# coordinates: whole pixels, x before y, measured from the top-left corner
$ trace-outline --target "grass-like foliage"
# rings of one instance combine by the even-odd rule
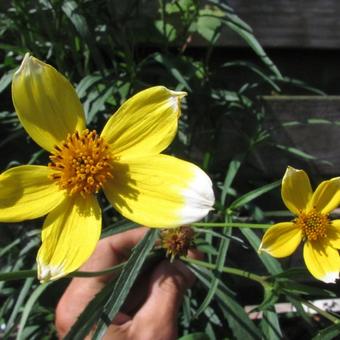
[[[280,199],[280,178],[271,175],[271,169],[265,168],[261,161],[262,151],[269,151],[287,165],[297,162],[306,166],[315,157],[291,145],[283,145],[274,140],[276,127],[268,124],[268,113],[262,96],[273,94],[324,94],[320,90],[282,74],[261,46],[251,29],[224,0],[181,0],[167,1],[127,0],[123,1],[89,0],[13,0],[0,2],[0,85],[1,171],[18,164],[46,164],[47,154],[26,136],[15,114],[11,101],[10,87],[12,76],[26,52],[54,66],[73,83],[84,106],[88,126],[100,131],[108,117],[129,97],[140,90],[155,85],[163,85],[171,89],[189,93],[183,101],[178,133],[175,141],[167,152],[195,163],[205,170],[213,180],[216,199],[215,209],[205,220],[193,225],[196,246],[205,254],[204,260],[193,260],[182,254],[180,258],[195,274],[198,282],[186,294],[179,317],[179,334],[182,340],[207,339],[274,339],[306,337],[316,339],[329,339],[340,335],[340,319],[338,315],[315,306],[310,300],[336,297],[336,285],[327,285],[313,279],[302,262],[293,257],[280,261],[266,254],[257,253],[264,230],[274,223],[294,218],[286,212]],[[68,282],[67,278],[41,285],[36,278],[35,258],[40,242],[41,219],[22,223],[2,223],[0,227],[0,339],[52,339],[56,337],[54,325],[54,308]],[[120,309],[139,274],[155,264],[165,254],[154,247],[159,232],[152,229],[135,248],[126,262],[107,271],[119,273],[90,303],[70,332],[66,339],[82,339],[96,323],[98,327],[93,338],[100,339],[107,327],[107,320],[111,320]],[[104,197],[99,197],[104,213],[102,238],[138,227],[115,212]],[[231,60],[226,48],[219,46],[220,37],[228,29],[238,36],[257,60]],[[290,303],[294,310],[281,314],[277,313],[277,303]],[[76,272],[69,276],[85,276],[91,274]],[[248,305],[254,306],[249,313]]]

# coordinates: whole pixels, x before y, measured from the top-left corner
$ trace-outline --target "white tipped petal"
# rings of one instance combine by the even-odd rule
[[[205,217],[212,208],[214,201],[214,196],[210,179],[200,168],[193,164],[170,156],[162,155],[155,156],[137,159],[126,164],[121,163],[113,165],[115,172],[114,178],[105,184],[104,191],[107,197],[112,204],[122,215],[131,220],[149,227],[177,227],[183,225],[192,223]]]
[[[26,55],[21,65],[14,75],[12,83],[12,97],[14,106],[20,121],[23,126],[32,139],[43,148],[49,151],[53,150],[55,146],[65,139],[69,133],[85,129],[85,117],[81,103],[73,87],[67,79],[55,69],[51,66],[27,54]]]
[[[63,266],[62,265],[58,266],[46,264],[44,263],[39,259],[37,259],[38,269],[38,277],[41,283],[43,283],[47,282],[51,280],[55,280],[65,275],[64,273],[65,271]]]
[[[327,239],[324,240],[306,241],[304,245],[303,254],[306,265],[308,269],[314,277],[324,282],[329,283],[333,283],[339,278],[340,264],[340,258],[338,250],[333,248],[330,244]]]
[[[103,130],[101,136],[110,146],[114,155],[122,161],[159,154],[171,143],[177,132],[178,120],[181,110],[180,101],[187,94],[184,92],[179,92],[170,90],[162,86],[156,86],[147,89],[136,94],[125,102],[118,110],[108,121]]]
[[[199,168],[195,168],[194,172],[195,174],[193,180],[190,182],[188,187],[184,189],[182,193],[184,197],[184,207],[180,213],[181,217],[183,221],[182,224],[188,224],[202,219],[211,211],[215,201],[214,194],[212,187],[212,183],[209,177]]]
[[[323,276],[320,280],[326,283],[335,283],[338,278],[339,280],[339,272],[331,272],[327,273],[324,277]]]
[[[80,196],[76,196],[67,199],[52,211],[49,214],[45,220],[42,232],[42,244],[37,255],[38,273],[38,277],[41,282],[45,282],[57,279],[66,275],[76,270],[85,263],[95,249],[101,230],[101,211],[98,202],[94,196],[90,196],[85,199]]]
[[[303,170],[299,170],[292,167],[288,166],[283,178],[282,183],[281,192],[282,198],[286,206],[293,214],[298,215],[301,210],[305,210],[312,195],[312,190],[310,182],[307,174]]]

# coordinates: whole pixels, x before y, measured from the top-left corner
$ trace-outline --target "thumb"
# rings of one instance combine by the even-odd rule
[[[151,275],[148,293],[145,303],[134,316],[133,321],[134,326],[138,329],[137,325],[142,324],[148,329],[148,333],[155,335],[157,339],[175,339],[177,334],[177,318],[178,312],[185,290],[192,286],[195,280],[194,276],[188,268],[180,261],[176,260],[172,263],[164,259],[156,268]],[[158,332],[157,336],[154,332]],[[159,334],[160,330],[162,334]]]

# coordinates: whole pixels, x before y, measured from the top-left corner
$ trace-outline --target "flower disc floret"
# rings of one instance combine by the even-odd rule
[[[181,226],[181,227],[162,230],[161,235],[161,247],[166,250],[167,256],[170,256],[171,261],[176,257],[184,255],[188,255],[187,254],[189,250],[194,244],[194,235],[195,237],[194,231],[191,227],[187,226]]]
[[[79,194],[84,197],[90,194],[98,192],[101,187],[108,179],[113,177],[112,172],[112,158],[109,151],[109,147],[103,139],[97,135],[96,130],[90,131],[86,129],[82,133],[77,132],[68,135],[67,139],[57,146],[50,156],[51,161],[48,166],[55,171],[50,176],[53,180],[57,182],[60,188],[67,190],[69,195]]]
[[[305,237],[310,241],[315,241],[319,239],[327,237],[327,229],[330,224],[330,219],[329,221],[328,215],[320,213],[314,207],[311,211],[307,212],[301,212],[298,217],[293,221],[298,227],[302,229]]]

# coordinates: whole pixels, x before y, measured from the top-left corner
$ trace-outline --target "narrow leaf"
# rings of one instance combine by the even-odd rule
[[[198,332],[196,333],[194,333],[188,334],[179,338],[178,340],[210,340],[210,338],[206,333]]]
[[[93,339],[101,339],[104,335],[107,328],[123,304],[141,269],[144,262],[153,247],[158,234],[158,229],[151,229],[142,240],[134,249],[121,274],[118,278],[116,282],[112,293],[105,305],[96,329]]]
[[[263,334],[265,334],[267,339],[274,340],[278,340],[282,339],[282,333],[279,322],[277,314],[273,311],[268,310],[263,312],[263,315],[262,320],[260,324]]]
[[[330,340],[338,338],[340,335],[340,324],[335,324],[333,325],[328,327],[318,332],[312,339],[313,340]]]
[[[267,184],[261,187],[251,191],[245,194],[237,199],[231,204],[230,203],[229,209],[232,210],[239,208],[250,202],[256,198],[280,186],[281,184],[281,180],[279,180],[272,183],[268,184]]]
[[[257,329],[255,325],[249,318],[242,306],[239,305],[233,298],[229,292],[228,289],[224,289],[224,285],[220,285],[216,291],[216,299],[221,306],[223,310],[224,315],[236,339],[254,339],[258,340],[262,339],[261,332]],[[208,271],[195,265],[190,265],[190,267],[193,271],[201,283],[208,289],[213,275]]]
[[[95,295],[95,296],[80,315],[68,333],[64,338],[64,340],[81,340],[85,339],[93,327],[95,323],[99,318],[102,311],[103,307],[113,289],[112,282],[109,282],[99,293]]]
[[[240,155],[236,155],[233,159],[229,164],[226,174],[225,178],[221,195],[221,204],[224,206],[227,195],[234,179],[244,159],[244,154]]]
[[[32,309],[34,305],[40,296],[51,283],[50,281],[49,283],[43,284],[38,286],[33,292],[30,296],[30,297],[27,301],[23,310],[21,318],[19,323],[19,327],[16,339],[18,340],[23,339],[22,334],[29,316]]]
[[[208,292],[204,300],[197,310],[195,317],[200,315],[207,308],[214,297],[216,293],[218,286],[220,282],[220,278],[229,246],[230,242],[230,239],[222,239],[220,242],[216,263],[216,270],[217,274],[213,277],[211,282],[209,288]],[[232,232],[232,228],[224,228],[223,233],[227,235],[231,236]],[[229,221],[230,217],[228,215],[225,220]]]

